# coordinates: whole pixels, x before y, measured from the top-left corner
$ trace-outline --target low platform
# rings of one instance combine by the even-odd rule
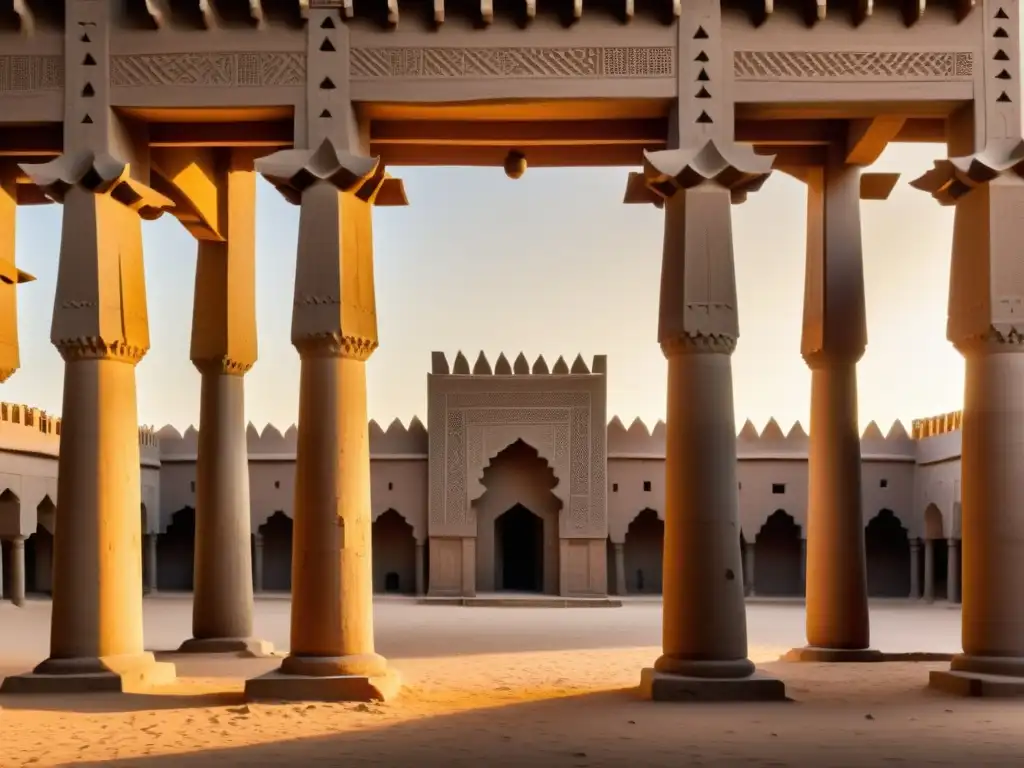
[[[654,701],[677,702],[687,701],[704,702],[754,702],[787,701],[784,681],[756,672],[748,677],[738,678],[702,678],[661,673],[652,668],[643,668],[641,674],[640,693],[643,698]]]
[[[918,652],[900,653],[887,653],[875,649],[849,650],[835,649],[807,646],[793,649],[780,657],[780,661],[793,662],[848,663],[914,662],[950,661],[955,654],[951,653]]]
[[[389,669],[385,674],[374,677],[352,675],[338,676],[315,676],[284,674],[277,670],[246,680],[244,694],[246,701],[311,701],[334,702],[362,702],[389,701],[397,696],[401,688],[401,678],[397,672]]]
[[[488,594],[468,597],[464,596],[429,596],[417,598],[417,603],[423,605],[439,605],[473,607],[565,608],[613,608],[622,606],[622,600],[612,597],[566,597],[551,595],[511,594]]]

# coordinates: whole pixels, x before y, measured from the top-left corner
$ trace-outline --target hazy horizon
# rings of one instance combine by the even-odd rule
[[[426,425],[426,380],[432,350],[444,351],[451,362],[460,349],[472,365],[482,348],[493,366],[502,351],[511,362],[523,351],[531,362],[542,353],[550,367],[561,354],[569,364],[580,353],[589,365],[594,355],[608,356],[608,419],[617,415],[626,427],[640,417],[650,429],[665,413],[666,366],[656,338],[663,213],[651,206],[626,206],[621,203],[628,168],[531,169],[518,181],[507,180],[499,168],[396,168],[391,171],[404,179],[411,206],[375,211],[375,267],[380,347],[368,362],[369,416],[385,428],[397,417],[406,425],[414,414]],[[859,367],[860,425],[875,421],[884,434],[898,418],[910,430],[910,420],[960,408],[963,386],[963,360],[944,338],[953,212],[906,185],[946,152],[942,145],[892,145],[872,170],[898,171],[904,174],[888,202],[864,202],[862,216],[869,343]],[[733,213],[741,335],[733,361],[737,431],[748,417],[760,431],[772,416],[785,434],[796,420],[808,424],[810,375],[799,353],[804,280],[806,195],[802,183],[778,172]],[[196,256],[196,243],[171,216],[143,225],[152,349],[137,369],[140,423],[184,429],[199,422],[199,375],[188,359]],[[297,419],[299,361],[289,339],[298,212],[262,181],[258,191],[257,300],[260,359],[247,376],[247,418],[261,431],[268,422],[283,431]],[[17,265],[39,279],[18,289],[22,367],[4,386],[2,399],[61,413],[62,361],[49,341],[59,248],[61,209],[53,205],[18,210]]]

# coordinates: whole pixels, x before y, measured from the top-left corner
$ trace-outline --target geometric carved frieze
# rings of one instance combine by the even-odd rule
[[[0,92],[60,90],[64,85],[64,75],[63,56],[16,55],[0,56]]]
[[[833,79],[865,80],[880,79],[970,79],[973,75],[973,54],[969,52],[938,52],[916,51],[912,52],[802,51],[735,51],[733,56],[734,76],[738,80],[810,80]]]
[[[606,453],[603,408],[595,408],[590,391],[582,389],[555,391],[446,392],[432,391],[431,418],[443,419],[444,440],[439,440],[433,430],[442,427],[431,422],[430,430],[432,434],[430,464],[431,478],[430,523],[432,535],[477,535],[472,503],[485,491],[481,483],[484,470],[495,456],[519,438],[535,449],[550,465],[558,481],[552,492],[563,502],[559,533],[564,537],[604,536],[606,528],[605,471]]]
[[[111,55],[111,84],[116,87],[172,86],[223,87],[304,86],[306,76],[306,54],[299,52],[210,52],[205,53],[149,54]]]
[[[350,73],[353,80],[388,78],[415,79],[502,78],[532,79],[547,78],[647,78],[672,77],[675,73],[675,48],[670,46],[653,47],[375,47],[353,48],[350,53]]]

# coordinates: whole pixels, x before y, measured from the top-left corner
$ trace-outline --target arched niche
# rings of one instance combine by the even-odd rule
[[[157,586],[159,591],[191,591],[193,587],[193,573],[195,530],[195,509],[187,506],[174,512],[164,533],[159,536],[157,543],[157,554],[159,565],[157,569]]]
[[[399,512],[393,509],[387,509],[372,522],[372,547],[373,587],[375,592],[382,593],[415,594],[416,586],[416,541],[413,528]]]
[[[865,525],[865,547],[868,593],[870,597],[906,597],[910,594],[911,566],[910,544],[907,530],[892,510],[882,509]]]
[[[757,534],[754,541],[754,590],[757,595],[768,596],[798,596],[804,593],[802,574],[802,530],[793,517],[784,510],[778,509],[770,515]]]
[[[263,582],[262,587],[264,591],[291,592],[293,521],[284,511],[279,510],[272,513],[263,524],[259,526],[258,531],[262,538],[263,546]]]
[[[625,580],[627,593],[644,594],[658,594],[662,592],[663,569],[664,523],[655,510],[650,508],[646,508],[637,513],[627,528],[624,546]]]

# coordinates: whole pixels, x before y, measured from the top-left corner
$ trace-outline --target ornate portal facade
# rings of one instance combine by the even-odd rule
[[[364,365],[378,344],[372,253],[373,206],[407,204],[404,188],[387,165],[502,165],[512,179],[532,166],[616,165],[641,169],[625,177],[625,203],[656,205],[665,213],[658,342],[669,363],[664,458],[663,654],[640,676],[643,693],[653,699],[784,699],[783,683],[756,673],[747,651],[731,356],[739,335],[730,210],[780,170],[808,185],[807,260],[801,353],[812,372],[810,435],[807,444],[807,645],[790,658],[835,662],[883,659],[870,643],[862,446],[858,436],[856,369],[867,343],[860,223],[861,200],[885,200],[897,178],[865,171],[891,141],[945,142],[948,151],[913,185],[955,209],[947,335],[966,360],[962,455],[964,653],[932,683],[958,693],[1024,691],[1024,623],[1014,619],[1024,584],[1021,451],[1024,429],[1021,307],[1024,295],[1017,226],[1024,203],[1019,0],[864,1],[826,0],[573,0],[567,3],[442,0],[404,5],[400,0],[17,0],[0,8],[0,377],[18,368],[15,286],[32,278],[14,267],[15,207],[52,201],[62,205],[64,224],[51,338],[66,363],[53,562],[51,655],[29,675],[5,678],[4,691],[141,687],[170,680],[176,671],[143,650],[140,458],[134,368],[150,348],[140,222],[170,213],[196,237],[198,253],[191,358],[203,376],[196,454],[193,635],[182,651],[263,651],[252,632],[253,566],[243,381],[257,354],[254,302],[255,176],[258,172],[300,210],[292,336],[301,364],[295,464],[291,650],[276,673],[247,681],[250,698],[386,699],[400,688],[396,671],[374,650],[371,469]],[[435,588],[463,591],[490,583],[476,551],[487,553],[476,468],[527,411],[559,413],[524,433],[570,475],[550,480],[561,512],[542,526],[544,576],[545,589],[601,591],[602,481],[593,448],[602,437],[597,406],[570,374],[563,388],[510,383],[506,394],[453,377],[446,386],[444,439],[432,423],[428,442],[446,464],[444,483],[427,482]],[[584,428],[590,441],[589,463],[576,460]]]

